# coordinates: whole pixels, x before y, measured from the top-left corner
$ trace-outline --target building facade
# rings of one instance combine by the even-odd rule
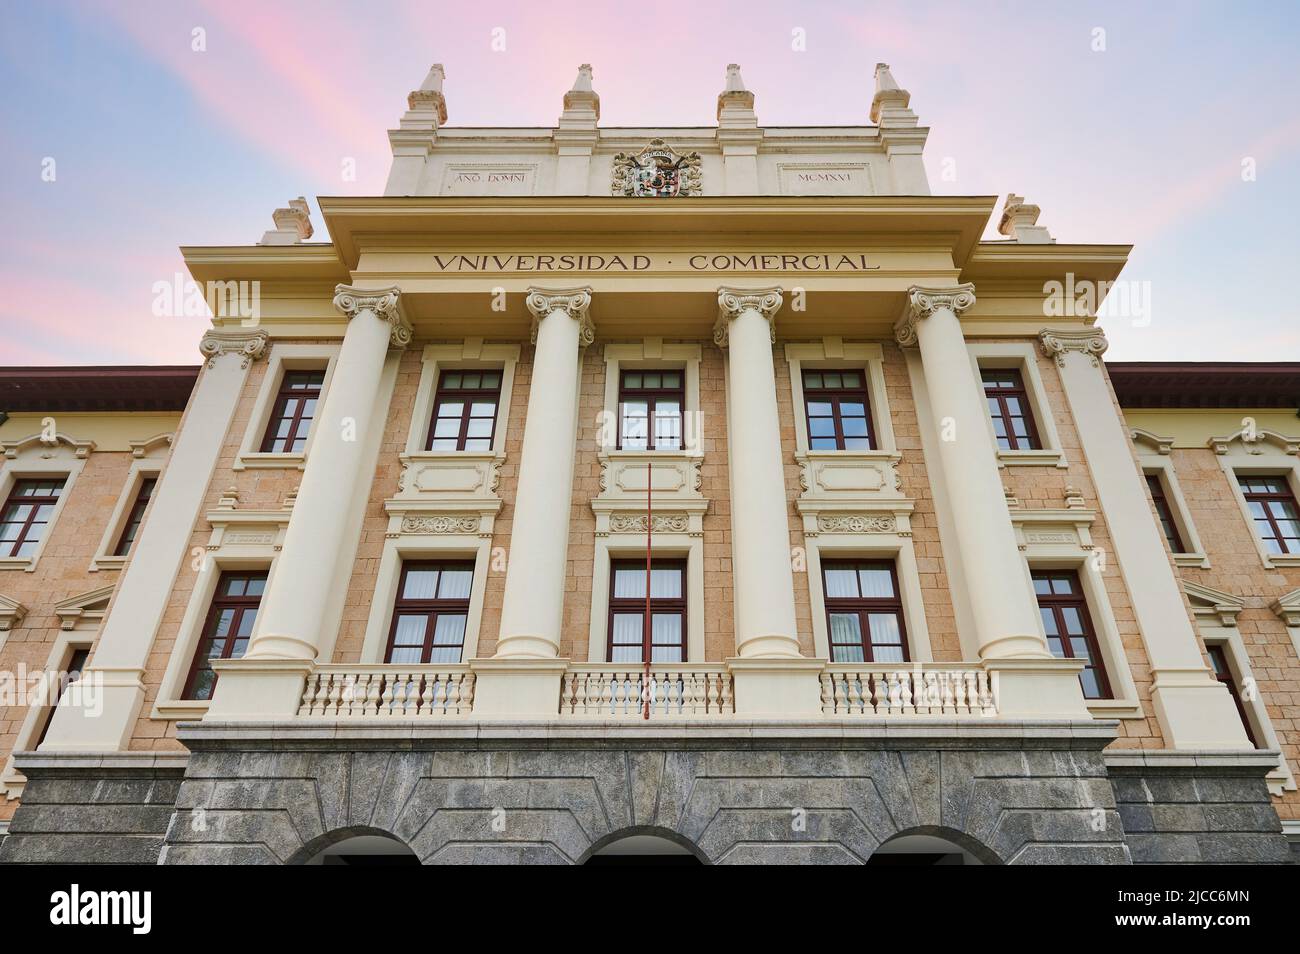
[[[194,282],[218,299],[199,369],[5,369],[0,576],[0,668],[65,675],[32,692],[20,678],[4,719],[5,862],[344,863],[376,855],[428,863],[603,863],[646,852],[708,863],[889,863],[905,853],[938,863],[1287,862],[1300,808],[1294,776],[1300,763],[1300,366],[1106,365],[1096,308],[1117,283],[1129,247],[1057,243],[1020,196],[1007,197],[994,241],[982,239],[995,199],[931,195],[921,157],[927,134],[887,66],[878,66],[868,125],[761,127],[737,66],[728,68],[714,128],[601,128],[590,66],[582,66],[553,129],[448,127],[442,67],[434,66],[390,136],[394,159],[384,196],[318,199],[330,241],[315,243],[306,202],[291,201],[257,245],[183,249]]]

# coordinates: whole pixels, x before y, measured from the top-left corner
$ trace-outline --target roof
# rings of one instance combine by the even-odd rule
[[[1121,406],[1136,408],[1300,408],[1300,362],[1106,362],[1107,368]]]
[[[199,373],[199,365],[180,366],[0,367],[0,412],[183,411]]]

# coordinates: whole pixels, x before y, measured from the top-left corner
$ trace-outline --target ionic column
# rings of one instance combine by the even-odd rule
[[[252,363],[267,353],[268,334],[260,330],[212,330],[201,340],[200,349],[205,362],[176,435],[145,521],[136,540],[133,554],[122,574],[83,681],[99,690],[87,695],[87,702],[102,702],[102,706],[61,705],[56,709],[41,751],[115,751],[128,749],[145,696],[144,674],[178,571],[187,555],[194,526]]]
[[[533,317],[534,358],[513,518],[499,641],[495,658],[555,658],[558,654],[563,610],[577,421],[580,348],[594,340],[594,326],[588,315],[591,298],[590,287],[554,290],[530,288],[526,303]]]
[[[244,658],[216,665],[220,677],[207,718],[246,717],[260,712],[270,716],[293,713],[301,692],[302,676],[327,648],[324,641],[333,628],[326,619],[337,554],[351,550],[344,538],[350,525],[345,515],[356,505],[356,488],[366,446],[363,436],[375,413],[384,365],[390,346],[405,347],[413,333],[400,308],[398,287],[365,290],[339,284],[333,304],[349,321],[329,388],[315,420],[312,449],[303,474],[279,558],[261,604],[257,630]]]
[[[774,319],[783,302],[780,287],[749,290],[721,288],[718,293],[719,315],[714,334],[715,343],[728,350],[728,421],[732,522],[732,558],[735,594],[735,635],[738,654],[742,657],[799,657],[786,495],[773,361]]]
[[[1167,745],[1176,749],[1251,749],[1228,690],[1213,677],[1204,659],[1137,464],[1133,456],[1127,432],[1104,375],[1100,359],[1108,344],[1100,328],[1041,331],[1040,339],[1044,352],[1056,361],[1074,421],[1139,626],[1153,677],[1151,699]]]
[[[961,559],[981,659],[1050,657],[1050,653],[1040,631],[1037,606],[1027,583],[988,428],[983,390],[973,368],[957,315],[975,303],[973,284],[940,288],[911,287],[904,316],[895,328],[899,344],[919,347],[938,439],[939,463],[945,474],[955,529],[955,543]]]

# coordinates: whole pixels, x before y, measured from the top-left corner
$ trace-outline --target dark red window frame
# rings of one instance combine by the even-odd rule
[[[415,644],[396,644],[401,617],[425,616],[425,624],[419,665],[430,665],[434,649],[448,650],[454,645],[458,652],[457,664],[463,656],[465,634],[467,630],[470,598],[473,582],[471,577],[471,590],[463,597],[448,598],[435,596],[430,598],[410,598],[404,596],[409,575],[413,570],[434,571],[457,571],[474,573],[475,563],[471,560],[442,560],[438,561],[404,561],[400,574],[384,662],[391,662],[395,648],[415,648]],[[461,630],[460,644],[435,644],[434,640],[438,619],[443,616],[462,616],[465,622]],[[440,588],[442,580],[440,576],[438,582]],[[439,664],[451,664],[441,660]],[[413,662],[402,665],[418,665]]]
[[[142,480],[117,544],[112,554],[116,556],[124,556],[128,555],[141,525],[145,511],[155,489],[158,480],[158,476],[148,476]]]
[[[1253,747],[1260,748],[1257,742],[1231,669],[1228,663],[1224,647],[1220,644],[1207,643],[1206,648],[1215,678],[1225,686],[1232,697],[1247,736]]]
[[[622,571],[639,573],[644,580],[646,568],[645,559],[611,560],[607,628],[607,661],[634,665],[644,665],[644,648],[646,601],[644,589],[639,597],[615,597],[617,573]],[[678,616],[680,620],[678,630],[679,639],[675,642],[653,642],[651,646],[651,663],[671,664],[687,661],[688,602],[687,597],[687,561],[683,559],[651,559],[651,570],[676,570],[679,575],[679,597],[650,597],[651,631],[653,640],[653,619],[658,616]],[[637,643],[617,643],[620,650],[635,646],[636,658],[614,660],[615,630],[614,620],[616,615],[636,615],[641,621]],[[675,650],[678,658],[662,658],[660,651]]]
[[[903,662],[910,661],[906,623],[896,565],[892,560],[839,559],[822,561],[822,580],[829,646],[832,662],[855,663],[859,660],[843,658],[836,649],[857,648],[863,653],[863,663],[899,664],[897,660],[876,660],[878,649],[900,647]],[[861,579],[858,573],[862,570],[889,570],[892,597],[869,597],[861,595]],[[894,615],[900,643],[877,642],[872,639],[870,621],[872,615]],[[858,595],[853,597],[831,596],[828,575],[829,571],[854,571]],[[836,641],[833,615],[856,614],[858,619],[859,640],[855,642]]]
[[[301,453],[305,448],[305,444],[318,407],[325,375],[325,370],[298,370],[288,369],[283,372],[272,412],[261,446],[262,453]],[[286,421],[289,425],[281,435],[281,427]]]
[[[1059,658],[1086,658],[1087,664],[1079,676],[1085,697],[1091,699],[1111,699],[1113,695],[1086,598],[1077,572],[1072,570],[1034,570],[1032,574],[1036,596],[1051,651]],[[1069,633],[1067,610],[1075,611],[1082,633]],[[1088,655],[1081,657],[1074,644],[1074,639],[1083,639]],[[1090,691],[1088,673],[1092,675],[1096,691]]]
[[[810,450],[857,450],[877,448],[876,436],[864,370],[857,368],[843,369],[806,369],[802,372],[805,418]],[[846,374],[861,383],[856,386],[840,386],[826,387],[826,375],[838,376],[841,381]],[[866,431],[865,435],[846,435],[845,421],[863,418]],[[813,420],[830,420],[833,424],[833,435],[814,435]],[[813,404],[829,404],[830,414],[813,414]],[[846,405],[862,404],[862,415],[844,413]],[[850,447],[848,442],[866,440],[866,448]],[[819,446],[817,442],[833,441],[833,446]]]
[[[1178,527],[1173,515],[1170,503],[1164,491],[1163,482],[1159,474],[1149,472],[1145,477],[1160,524],[1173,553],[1178,554],[1186,552]]]
[[[454,447],[441,447],[437,450],[465,450],[486,451],[492,449],[495,437],[495,429],[500,410],[500,402],[503,371],[498,368],[450,369],[440,372],[424,450],[434,450],[434,440],[453,440],[451,436],[434,437],[440,418],[459,421]],[[474,413],[476,406],[492,404],[491,424],[488,435],[469,435],[471,421],[486,419],[486,415]],[[457,404],[461,405],[460,413],[447,416],[440,414],[444,409]],[[463,386],[466,376],[478,382],[477,386]],[[482,386],[485,377],[495,381],[495,386]]]
[[[1300,509],[1284,475],[1250,475],[1238,474],[1237,479],[1259,536],[1268,551],[1279,555],[1300,553]],[[1291,524],[1292,532],[1288,534],[1282,527],[1282,523]],[[1276,510],[1284,511],[1280,516]]]
[[[90,653],[89,646],[74,649],[63,671],[66,675],[59,686],[57,696],[46,709],[42,716],[41,728],[35,744],[31,749],[38,749],[45,739],[54,713],[55,708],[69,685],[79,680]]]
[[[32,545],[27,557],[33,555],[35,548],[43,538],[66,485],[67,476],[61,475],[57,477],[28,478],[18,479],[14,484],[0,516],[0,528],[17,527],[16,533],[9,539],[0,542],[0,557],[16,557],[25,556],[20,551],[28,544]],[[44,519],[37,519],[45,507],[49,507]],[[49,491],[42,493],[34,493],[38,490]]]
[[[981,378],[986,399],[992,419],[1002,424],[1004,434],[997,436],[999,447],[1005,450],[1034,450],[1042,448],[1027,390],[1024,383],[1022,372],[1016,368],[988,368],[981,370]],[[1017,418],[1023,421],[1026,432],[1023,436],[1016,433],[1015,422]],[[1017,401],[1022,414],[1016,414],[1011,401]]]
[[[618,404],[618,430],[616,447],[622,450],[625,446],[625,406],[628,401],[643,401],[646,405],[646,447],[632,449],[669,450],[681,450],[684,445],[684,425],[685,371],[678,368],[652,368],[648,369],[625,369],[620,372]],[[677,431],[675,439],[665,435],[661,444],[656,425],[658,420],[657,409],[660,403],[674,402],[677,406]],[[629,378],[643,382],[646,374],[658,375],[661,383],[664,375],[676,375],[677,387],[646,387],[640,384],[631,387]]]
[[[241,658],[247,648],[268,575],[266,570],[231,570],[221,574],[205,620],[201,637],[193,658],[182,698],[206,701],[211,699],[217,682],[217,674],[211,670],[210,661],[214,659]],[[226,610],[230,613],[224,635],[218,635],[217,630]],[[211,653],[213,644],[219,639],[222,643],[220,653]],[[211,679],[205,683],[199,683],[203,674],[211,674]],[[256,588],[257,592],[251,595],[247,592],[249,588]],[[239,593],[230,592],[238,586]],[[246,626],[244,619],[251,615]],[[243,644],[236,654],[236,646]]]

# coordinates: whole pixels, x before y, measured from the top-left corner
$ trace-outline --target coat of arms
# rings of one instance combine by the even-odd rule
[[[636,197],[669,198],[679,196],[696,196],[702,194],[701,158],[698,152],[679,154],[662,139],[654,139],[637,154],[617,153],[614,158],[611,194]]]

